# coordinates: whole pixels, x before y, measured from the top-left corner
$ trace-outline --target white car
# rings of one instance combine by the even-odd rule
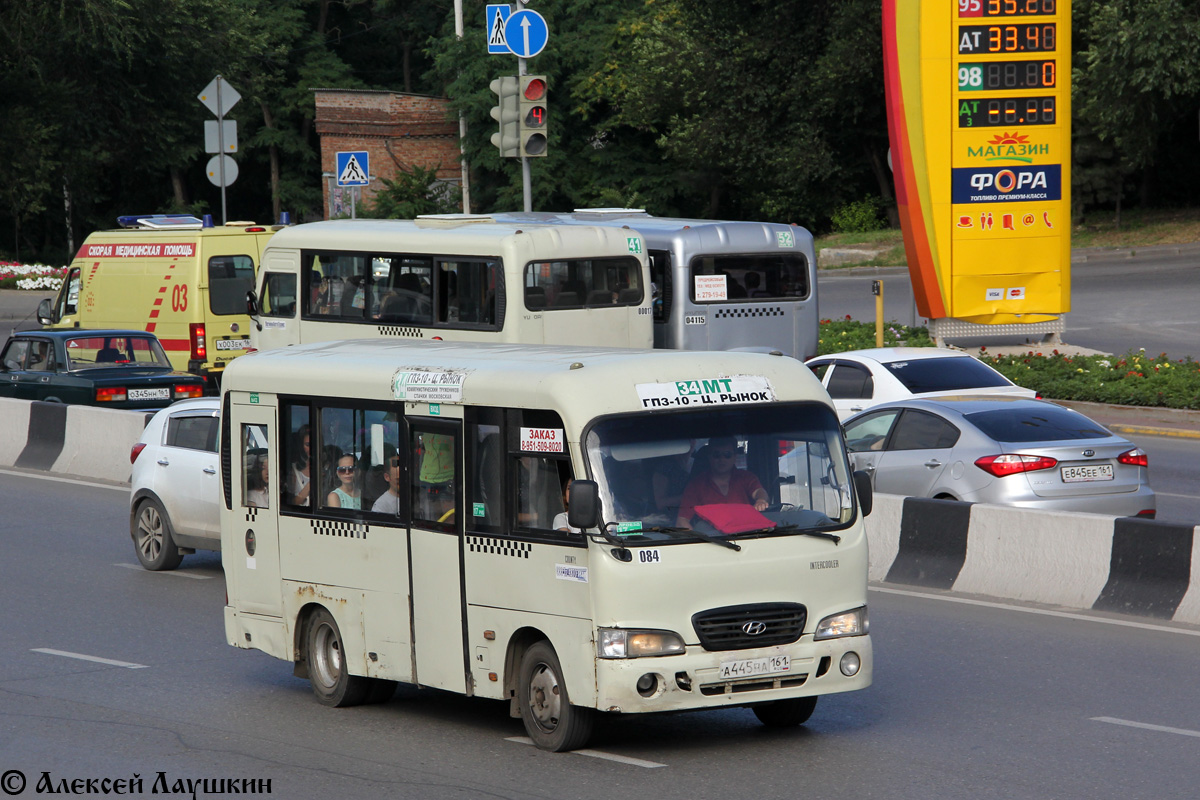
[[[833,401],[840,419],[844,420],[850,416],[880,403],[939,395],[1001,395],[1017,397],[1037,397],[1034,391],[1019,386],[975,357],[958,350],[930,347],[895,347],[858,350],[815,357],[805,363],[822,382]]]
[[[131,451],[132,470],[130,531],[138,560],[146,570],[169,570],[178,567],[184,555],[197,549],[220,550],[218,436],[220,401],[216,396],[179,401],[156,413]]]

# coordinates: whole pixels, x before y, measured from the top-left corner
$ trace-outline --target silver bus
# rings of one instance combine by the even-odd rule
[[[819,321],[816,288],[816,261],[812,234],[802,227],[777,223],[655,217],[641,209],[601,208],[562,213],[544,212],[492,214],[493,219],[626,228],[641,234],[647,247],[653,295],[654,346],[658,348],[696,350],[778,351],[802,360],[817,355]]]

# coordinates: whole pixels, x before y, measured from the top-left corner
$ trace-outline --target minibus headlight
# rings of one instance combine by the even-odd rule
[[[868,607],[864,606],[857,609],[829,616],[821,620],[817,626],[814,635],[814,640],[829,639],[850,636],[866,635],[869,630]]]
[[[670,631],[603,628],[599,628],[598,653],[599,658],[619,659],[681,654],[685,652],[685,646],[680,636]]]

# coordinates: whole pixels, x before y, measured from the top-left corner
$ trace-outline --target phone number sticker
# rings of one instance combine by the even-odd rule
[[[519,450],[526,452],[540,452],[563,453],[565,449],[564,429],[522,428],[520,430],[520,437]]]

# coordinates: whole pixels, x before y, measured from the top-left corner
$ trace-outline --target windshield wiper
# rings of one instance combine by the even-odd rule
[[[643,529],[648,531],[665,533],[669,535],[674,534],[688,533],[704,541],[719,545],[740,552],[742,548],[735,542],[725,539],[712,536],[690,528],[670,527],[652,527]]]
[[[800,525],[794,524],[788,525],[780,525],[770,529],[765,529],[755,532],[765,532],[772,531],[776,532],[785,531],[794,531],[803,535],[807,535],[830,540],[836,544],[840,544],[841,536],[829,532],[803,528]]]

